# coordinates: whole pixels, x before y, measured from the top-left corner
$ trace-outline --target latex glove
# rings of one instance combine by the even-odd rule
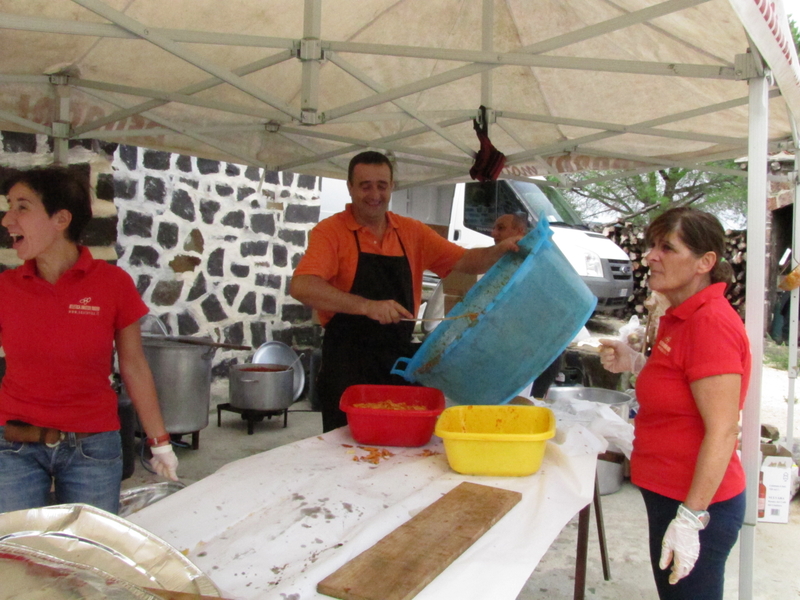
[[[699,531],[704,528],[700,520],[681,504],[675,517],[666,530],[662,543],[662,551],[659,563],[661,570],[666,569],[672,562],[672,571],[669,577],[669,584],[675,584],[690,573],[696,563],[700,550]]]
[[[601,346],[599,350],[601,363],[605,369],[613,373],[631,372],[635,375],[639,374],[644,366],[646,359],[642,353],[637,352],[625,343],[619,340],[607,339],[600,339]]]
[[[178,460],[172,448],[172,444],[167,444],[162,446],[156,446],[151,448],[152,456],[150,460],[150,464],[157,474],[163,477],[170,479],[174,481],[179,481],[176,473],[178,465]]]

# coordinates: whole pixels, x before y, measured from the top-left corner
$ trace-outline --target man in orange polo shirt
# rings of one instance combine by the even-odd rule
[[[466,250],[444,239],[423,223],[387,211],[393,186],[393,168],[387,157],[379,152],[367,151],[357,155],[351,160],[348,171],[348,188],[352,201],[344,211],[320,222],[311,232],[307,252],[294,271],[289,292],[295,299],[317,310],[325,330],[317,388],[322,408],[323,430],[328,431],[347,424],[346,416],[338,407],[340,396],[348,386],[358,384],[379,384],[402,385],[407,383],[401,377],[389,374],[396,358],[412,356],[411,338],[421,298],[423,271],[431,270],[442,278],[452,271],[474,274],[486,272],[506,251],[517,251],[519,236],[508,239],[494,246]]]

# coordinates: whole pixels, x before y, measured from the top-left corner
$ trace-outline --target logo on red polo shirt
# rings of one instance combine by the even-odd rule
[[[667,336],[658,343],[658,347],[664,355],[669,355],[671,351],[671,347],[668,345],[671,340],[671,336]]]
[[[86,297],[79,300],[77,304],[69,304],[69,314],[76,314],[98,316],[101,308],[98,306],[91,305],[92,297]]]

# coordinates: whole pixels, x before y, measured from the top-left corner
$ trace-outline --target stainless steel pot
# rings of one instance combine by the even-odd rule
[[[231,406],[242,409],[265,411],[287,409],[294,402],[294,373],[292,369],[284,365],[246,363],[232,366],[229,375],[229,398]]]
[[[189,344],[158,336],[143,336],[143,349],[154,378],[160,406],[166,429],[170,433],[193,433],[207,427],[209,419],[210,399],[211,365],[216,348],[201,345]],[[192,338],[192,339],[211,341],[211,338]]]

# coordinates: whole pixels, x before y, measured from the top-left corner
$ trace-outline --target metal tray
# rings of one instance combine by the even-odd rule
[[[28,548],[64,560],[81,565],[90,565],[134,586],[213,596],[219,596],[220,592],[209,578],[179,551],[148,531],[110,513],[85,504],[64,504],[36,509],[14,511],[0,514],[0,542]]]
[[[117,578],[95,567],[75,563],[17,544],[0,542],[0,568],[3,578],[0,600],[23,598],[34,600],[73,600],[77,598],[84,600],[161,600],[160,596]]]
[[[293,400],[297,401],[302,394],[305,383],[305,373],[304,368],[301,362],[294,362],[298,359],[298,355],[290,346],[278,341],[272,341],[262,344],[256,351],[251,362],[255,364],[273,364],[289,366],[293,364]]]

